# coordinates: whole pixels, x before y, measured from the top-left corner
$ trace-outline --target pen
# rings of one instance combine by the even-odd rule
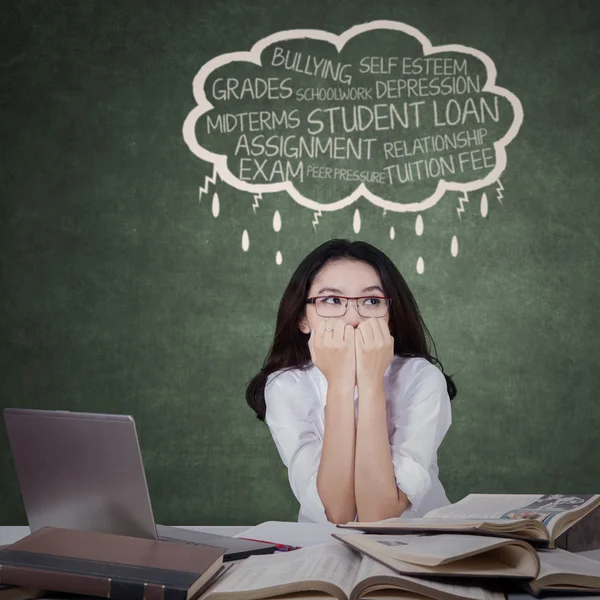
[[[262,543],[273,545],[276,547],[277,551],[285,552],[300,549],[301,547],[294,546],[290,545],[276,543],[268,541],[255,539],[251,538],[241,537],[238,539],[244,539],[248,541],[252,541]]]

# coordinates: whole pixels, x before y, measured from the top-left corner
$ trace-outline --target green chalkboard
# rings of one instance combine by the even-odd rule
[[[439,452],[440,475],[453,501],[470,492],[598,492],[598,391],[600,250],[598,78],[600,7],[596,1],[366,1],[250,2],[64,1],[5,2],[0,27],[2,165],[1,169],[0,396],[3,406],[126,413],[135,416],[157,522],[177,524],[251,524],[270,519],[295,519],[298,508],[268,430],[245,404],[244,388],[260,367],[271,342],[278,302],[294,268],[311,249],[333,237],[361,239],[377,245],[396,262],[417,298],[443,364],[458,386],[451,429]],[[25,515],[4,428],[0,427],[0,524],[25,524]]]

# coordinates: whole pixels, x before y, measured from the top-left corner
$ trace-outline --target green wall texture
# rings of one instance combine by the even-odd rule
[[[446,371],[454,374],[459,393],[453,405],[454,423],[440,450],[440,475],[452,501],[470,492],[598,492],[600,487],[598,386],[600,245],[598,77],[600,6],[596,1],[355,0],[337,1],[238,0],[169,2],[63,1],[4,2],[0,25],[2,163],[1,168],[0,398],[3,406],[124,413],[135,416],[156,519],[171,524],[251,524],[270,519],[296,519],[297,507],[267,428],[244,403],[245,384],[260,368],[272,338],[277,303],[295,266],[312,248],[332,237],[361,239],[379,246],[396,262],[416,295]],[[420,204],[435,193],[437,180],[427,177],[406,185],[372,184],[372,199],[362,197],[333,211],[358,185],[342,179],[308,177],[295,183],[294,191],[252,188],[247,178],[236,183],[198,154],[198,146],[221,155],[234,154],[240,132],[207,132],[207,115],[196,115],[184,140],[183,126],[198,103],[192,86],[200,69],[214,57],[251,50],[254,44],[278,32],[301,29],[326,32],[329,37],[279,40],[280,48],[353,64],[356,85],[366,86],[397,75],[356,74],[361,57],[423,56],[423,38],[434,47],[457,44],[443,56],[465,58],[469,75],[484,82],[491,66],[505,95],[479,90],[469,111],[463,95],[411,98],[423,101],[420,125],[375,132],[372,127],[352,135],[390,140],[484,128],[487,138],[474,150],[506,148],[505,165],[474,165],[447,178],[460,185],[441,194],[431,207]],[[265,49],[264,63],[232,62],[207,75],[207,91],[217,78],[290,77],[293,87],[341,87],[329,78],[284,70],[269,62],[274,47]],[[213,114],[296,109],[303,125],[286,133],[309,135],[308,112],[345,103],[247,96],[214,103]],[[26,522],[4,427],[0,428],[0,525]],[[379,145],[373,158],[317,158],[304,164],[379,171],[406,158],[385,162]],[[402,24],[405,29],[369,31],[352,37],[339,55],[330,40],[356,26],[381,20]],[[451,97],[462,121],[450,127],[435,122],[433,100],[441,110]],[[242,151],[228,159],[227,168],[240,175]],[[392,102],[384,99],[346,103],[350,106]],[[481,97],[495,110],[481,113]],[[485,185],[465,187],[488,176]]]

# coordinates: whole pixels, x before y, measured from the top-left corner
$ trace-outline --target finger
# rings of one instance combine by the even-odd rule
[[[366,342],[367,338],[365,332],[365,328],[364,326],[365,322],[361,322],[356,329],[355,334],[355,342],[356,344],[360,338],[361,347],[363,347]]]
[[[333,328],[333,339],[337,342],[341,344],[343,343],[344,339],[345,323],[340,319],[334,319]]]
[[[390,321],[384,318],[380,320],[384,323],[384,327],[387,332],[388,332],[391,336],[392,332],[390,324]]]
[[[393,348],[395,341],[394,343],[394,338],[392,334],[391,327],[390,329],[389,323],[382,320],[383,321],[382,326],[382,327],[385,332],[385,338],[392,346]]]
[[[355,339],[355,328],[351,325],[345,325],[344,330],[344,342],[348,345],[352,344],[353,345],[354,345]]]
[[[384,339],[388,337],[389,336],[391,332],[390,331],[389,325],[385,320],[385,318],[376,318],[377,323],[381,331],[382,335]]]
[[[353,340],[356,352],[357,351],[361,351],[364,345],[364,339],[362,333],[358,327],[357,328],[353,328],[353,332],[351,335],[353,336]]]
[[[391,345],[393,348],[394,340],[390,330],[389,323],[386,322],[384,318],[376,318],[381,331],[382,339],[384,345]]]
[[[367,319],[361,323],[358,327],[363,337],[365,344],[370,345],[374,343],[374,334],[372,326],[371,319]]]
[[[354,349],[355,363],[355,367],[357,370],[362,363],[365,352],[365,343],[363,335],[361,330],[357,327],[354,334]]]
[[[318,346],[323,338],[323,335],[325,331],[327,321],[324,319],[320,319],[317,325],[314,338],[315,338],[315,342]]]
[[[369,319],[370,325],[371,330],[373,335],[373,341],[375,346],[379,347],[383,346],[384,342],[384,335],[378,318],[373,318]]]
[[[321,342],[324,346],[330,344],[333,339],[335,324],[335,319],[330,318],[323,320],[323,324],[322,329],[320,336]]]
[[[308,342],[308,345],[311,361],[314,365],[315,361],[314,342],[314,340],[315,331],[311,329]]]
[[[318,349],[322,348],[323,342],[322,342],[325,325],[325,320],[321,318],[317,323],[316,327],[311,330],[312,350],[315,357]]]

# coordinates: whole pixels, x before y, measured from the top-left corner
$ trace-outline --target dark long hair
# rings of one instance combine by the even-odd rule
[[[422,357],[439,367],[443,374],[443,367],[437,358],[435,345],[421,315],[415,299],[403,277],[392,261],[381,251],[367,242],[333,239],[316,248],[302,261],[293,274],[285,290],[279,305],[273,342],[261,369],[248,383],[246,391],[246,402],[256,413],[258,419],[264,420],[266,411],[264,391],[268,375],[280,370],[309,368],[312,364],[308,347],[309,335],[300,331],[299,324],[304,314],[307,296],[316,275],[327,262],[345,258],[369,263],[378,273],[386,296],[391,298],[389,325],[394,341],[394,355],[411,357]],[[457,390],[452,378],[444,373],[450,399],[455,397]]]

